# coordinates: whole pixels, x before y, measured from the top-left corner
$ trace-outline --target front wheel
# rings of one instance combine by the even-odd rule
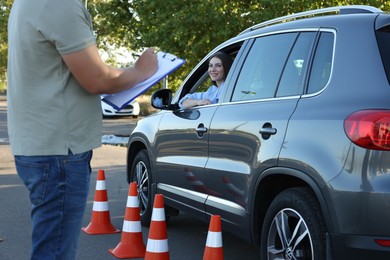
[[[325,226],[319,205],[315,198],[313,193],[309,189],[303,188],[292,188],[284,191],[277,195],[271,204],[266,214],[262,229],[261,240],[261,259],[288,259],[305,259],[318,260],[325,259]]]
[[[130,182],[136,182],[137,186],[139,202],[141,224],[144,226],[149,226],[151,221],[152,209],[152,199],[154,195],[151,188],[152,182],[151,170],[149,158],[147,151],[144,149],[138,152],[132,164],[130,174]]]

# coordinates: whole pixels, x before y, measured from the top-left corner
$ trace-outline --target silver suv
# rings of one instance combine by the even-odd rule
[[[164,194],[167,214],[171,216],[181,211],[207,221],[214,214],[221,215],[223,229],[260,246],[259,259],[390,259],[390,15],[370,6],[340,6],[295,14],[255,25],[215,48],[193,69],[174,96],[169,89],[158,90],[152,97],[162,100],[161,111],[139,121],[130,137],[128,147],[128,181],[136,181],[139,188],[142,224],[149,225],[154,194]],[[199,91],[210,85],[207,73],[208,58],[219,50],[232,56],[234,61],[226,80],[219,103],[180,110],[177,103],[186,93]]]

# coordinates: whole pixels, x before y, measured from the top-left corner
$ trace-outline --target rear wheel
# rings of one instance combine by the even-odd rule
[[[150,224],[152,212],[152,199],[154,195],[151,188],[152,182],[151,170],[150,165],[149,157],[147,151],[144,149],[138,152],[135,158],[131,167],[130,176],[130,182],[136,182],[137,185],[139,202],[141,223],[144,226],[149,226]]]
[[[323,218],[319,205],[311,191],[305,188],[291,188],[280,193],[272,202],[267,212],[263,225],[261,237],[261,259],[313,259],[317,260],[325,259],[325,230]]]

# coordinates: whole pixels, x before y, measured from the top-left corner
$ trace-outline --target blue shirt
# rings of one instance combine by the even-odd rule
[[[218,89],[218,87],[214,85],[210,86],[206,92],[196,92],[191,94],[191,93],[186,94],[183,98],[181,98],[179,102],[179,106],[180,108],[184,108],[182,104],[185,100],[189,98],[192,99],[201,100],[206,99],[210,100],[212,104],[218,103],[221,90],[222,89],[224,84],[222,83],[220,87]]]

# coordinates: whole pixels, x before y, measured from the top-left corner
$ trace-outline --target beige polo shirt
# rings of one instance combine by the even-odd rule
[[[14,155],[25,155],[29,156],[42,155],[67,155],[69,149],[75,154],[91,150],[101,145],[101,119],[100,96],[90,94],[81,87],[62,60],[61,55],[81,50],[95,43],[90,17],[80,0],[15,0],[10,14],[8,26],[8,85],[7,89],[8,103],[8,131],[12,150]]]

